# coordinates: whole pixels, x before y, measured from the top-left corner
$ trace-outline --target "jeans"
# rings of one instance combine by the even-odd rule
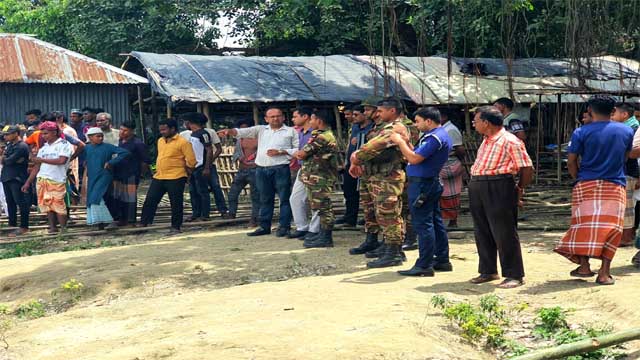
[[[410,181],[408,188],[408,196],[413,228],[418,236],[419,256],[414,265],[423,268],[429,268],[436,264],[446,263],[449,262],[449,249],[447,232],[443,221],[439,204],[440,197],[443,190],[438,178],[423,179],[422,182]],[[416,201],[422,195],[424,202],[421,206],[417,206]]]
[[[235,176],[228,193],[229,211],[232,214],[237,214],[238,200],[240,194],[248,183],[250,187],[250,196],[252,205],[251,210],[251,216],[252,220],[257,220],[259,215],[260,205],[260,199],[259,192],[256,185],[256,168],[250,168],[246,169],[239,169]]]
[[[291,176],[288,164],[269,167],[258,167],[256,170],[256,182],[260,196],[260,205],[259,220],[261,228],[270,230],[274,211],[274,201],[277,192],[280,203],[280,208],[279,227],[289,229],[290,227],[292,215],[289,199],[291,194]]]
[[[189,190],[192,207],[192,218],[209,218],[211,210],[211,202],[209,188],[210,179],[204,176],[203,173],[204,167],[196,168],[191,175],[189,183]],[[210,177],[217,176],[217,173],[212,172]]]
[[[344,219],[345,223],[355,225],[357,221],[359,209],[359,204],[360,198],[358,188],[358,179],[352,177],[346,170],[343,175],[343,189],[345,201],[346,211],[345,209]]]
[[[16,180],[11,180],[2,183],[4,190],[8,209],[9,219],[9,226],[13,227],[17,226],[17,211],[19,208],[20,214],[20,227],[25,229],[29,227],[29,213],[31,202],[31,192],[23,193],[21,190],[22,183]]]
[[[152,224],[158,205],[165,193],[168,193],[171,209],[171,226],[175,229],[180,229],[183,221],[183,212],[184,190],[186,181],[186,177],[177,179],[167,180],[153,179],[148,190],[145,201],[143,205],[141,217],[141,224],[145,225]]]
[[[212,165],[210,169],[211,174],[209,180],[209,186],[212,192],[213,192],[215,204],[218,212],[224,214],[228,212],[228,210],[223,191],[222,190],[220,184],[216,166]]]

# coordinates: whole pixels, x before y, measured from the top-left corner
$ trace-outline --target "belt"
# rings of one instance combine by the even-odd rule
[[[269,169],[274,168],[285,167],[289,167],[289,164],[278,164],[280,165],[266,166],[256,166],[259,168]]]
[[[514,176],[511,174],[501,174],[497,175],[485,175],[473,176],[471,177],[471,181],[492,181],[504,179],[513,179]]]
[[[430,178],[420,177],[410,176],[407,178],[408,182],[419,183],[428,183],[436,180],[436,177],[428,177]]]

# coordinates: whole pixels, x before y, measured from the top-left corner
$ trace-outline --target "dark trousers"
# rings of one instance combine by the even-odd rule
[[[256,185],[256,168],[250,168],[246,169],[239,169],[235,176],[230,188],[228,195],[229,208],[229,212],[233,214],[237,213],[239,195],[248,183],[250,187],[250,194],[252,206],[251,209],[251,217],[254,221],[258,219],[260,206],[260,199],[259,192]]]
[[[209,188],[210,178],[204,176],[203,173],[204,167],[196,168],[191,175],[189,183],[189,190],[192,207],[192,218],[204,218],[208,219],[210,217],[211,207],[211,202]],[[212,172],[210,176],[213,177],[213,176],[217,177],[217,173]]]
[[[345,223],[352,224],[356,225],[359,209],[359,202],[360,198],[358,188],[358,179],[352,177],[346,170],[343,175],[343,191],[345,200],[345,204],[346,210],[345,209],[344,219]]]
[[[429,180],[425,179],[420,182],[410,180],[408,186],[408,197],[412,223],[414,231],[418,234],[419,257],[416,261],[415,265],[422,268],[429,268],[436,264],[443,264],[449,262],[449,249],[448,238],[440,210],[439,201],[443,190],[438,178],[433,178]],[[415,202],[420,197],[422,204],[420,205]]]
[[[264,229],[270,229],[274,211],[274,204],[275,196],[277,193],[280,203],[280,208],[279,227],[289,229],[291,224],[292,214],[289,199],[291,192],[291,176],[289,164],[269,167],[258,167],[256,170],[256,182],[260,196],[260,207],[259,218],[260,226]]]
[[[147,192],[146,198],[142,208],[141,223],[144,225],[152,224],[158,205],[165,193],[168,193],[171,207],[171,226],[175,229],[180,229],[183,221],[183,209],[184,191],[186,178],[179,178],[181,179],[163,180],[153,179]]]
[[[20,228],[29,228],[29,213],[31,202],[31,192],[25,193],[21,192],[22,183],[16,180],[11,180],[2,183],[4,190],[8,209],[9,219],[9,226],[13,227],[17,227],[17,214],[19,208],[20,214]]]
[[[478,273],[483,274],[497,274],[497,256],[499,256],[502,272],[502,276],[515,279],[520,279],[524,277],[524,270],[520,244],[517,229],[517,222],[518,210],[517,205],[518,197],[513,178],[488,177],[484,180],[471,179],[469,186],[470,210],[474,224],[476,245],[479,256],[479,262]]]
[[[224,194],[221,188],[218,175],[216,166],[212,164],[211,171],[211,175],[209,179],[209,185],[214,196],[215,206],[216,204],[217,211],[223,214],[227,213],[228,211],[227,205],[225,199]]]

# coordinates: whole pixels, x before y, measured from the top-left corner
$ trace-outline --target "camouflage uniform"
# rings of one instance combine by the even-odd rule
[[[339,159],[338,155],[339,151],[336,139],[332,131],[328,129],[326,130],[314,130],[309,141],[301,150],[309,156],[303,163],[300,173],[300,180],[306,185],[308,197],[312,211],[318,211],[320,220],[321,228],[325,230],[332,230],[335,219],[332,207],[331,196],[333,189],[338,177]]]
[[[390,141],[390,135],[397,131],[398,126],[408,132],[405,125],[399,119],[392,122],[379,124],[371,132],[380,131],[358,150],[355,156],[363,163],[367,181],[368,195],[368,201],[372,202],[374,206],[366,206],[365,200],[365,217],[370,208],[375,208],[375,218],[376,224],[372,224],[366,216],[365,230],[369,233],[375,233],[382,229],[385,243],[389,245],[401,245],[403,238],[403,220],[401,216],[402,199],[401,195],[403,191],[406,177],[403,165],[404,160],[398,147]]]
[[[408,185],[408,182],[406,182],[402,194],[402,212],[401,210],[402,217],[405,223],[404,236],[405,243],[410,242],[415,243],[416,239],[416,235],[413,230],[412,223],[410,219],[410,213],[408,199],[408,193],[407,189]],[[413,122],[413,121],[406,117],[401,120],[409,132],[409,141],[412,146],[416,146],[418,144],[420,137],[420,132]],[[403,169],[406,169],[406,159],[404,163]]]
[[[381,230],[376,220],[376,215],[374,197],[372,194],[372,189],[369,174],[365,172],[360,178],[360,205],[363,210],[365,223],[365,232],[371,234],[376,234]],[[373,128],[367,133],[366,137],[367,143],[379,135],[387,123],[383,122],[379,122],[373,126]]]

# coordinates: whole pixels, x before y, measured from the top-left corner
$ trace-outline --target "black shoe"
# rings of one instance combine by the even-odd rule
[[[349,251],[349,254],[354,255],[360,255],[376,249],[381,245],[378,240],[378,233],[367,233],[365,241],[355,248],[351,248]]]
[[[247,233],[248,236],[259,236],[271,234],[271,232],[270,230],[260,227],[253,231],[254,232]]]
[[[289,235],[290,234],[290,230],[291,229],[287,228],[280,227],[276,232],[275,236],[278,237],[284,237]]]
[[[357,225],[364,226],[365,224],[365,220],[363,219],[358,221],[357,220]]]
[[[415,241],[412,243],[407,243],[406,240],[404,244],[403,242],[402,249],[404,251],[410,251],[418,249],[418,245]]]
[[[383,242],[380,246],[373,250],[369,251],[365,253],[365,258],[379,258],[384,252],[386,248],[386,244]]]
[[[303,237],[298,239],[300,240],[304,240],[305,242],[309,242],[309,243],[315,239],[315,238],[319,236],[319,233],[313,232],[307,232],[307,234]]]
[[[320,248],[333,247],[332,230],[322,230],[319,234],[314,240],[309,243],[306,240],[304,246],[306,248]]]
[[[296,230],[296,231],[287,235],[287,238],[302,238],[309,232],[307,231],[302,231]]]
[[[380,268],[401,265],[403,262],[401,254],[401,245],[386,245],[385,250],[381,257],[377,259],[367,263],[367,268]]]
[[[433,265],[433,270],[438,271],[449,272],[453,271],[453,268],[451,263],[449,262],[445,263],[442,263]]]
[[[398,274],[405,276],[421,276],[432,277],[436,274],[434,274],[434,269],[432,268],[422,268],[417,266],[413,266],[411,269],[398,271]]]

